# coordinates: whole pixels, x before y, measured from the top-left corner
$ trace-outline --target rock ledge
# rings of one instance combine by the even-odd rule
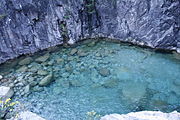
[[[101,120],[180,120],[180,113],[179,113],[176,111],[169,113],[165,113],[158,111],[143,111],[139,112],[133,112],[126,114],[115,114],[107,115],[101,118]]]

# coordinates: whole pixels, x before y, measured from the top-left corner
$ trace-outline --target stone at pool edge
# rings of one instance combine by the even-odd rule
[[[102,85],[106,88],[112,88],[118,86],[119,82],[119,80],[117,79],[111,78],[113,79],[106,80]]]
[[[44,70],[38,70],[37,74],[40,75],[42,75],[43,76],[48,74],[48,72]]]
[[[22,60],[17,64],[21,65],[28,65],[29,64],[34,60],[30,57],[28,57]]]
[[[6,99],[11,98],[14,94],[14,92],[10,87],[0,86],[0,99]]]
[[[50,54],[48,53],[44,55],[39,57],[36,59],[35,60],[36,62],[41,63],[46,61],[50,58]]]
[[[77,53],[78,51],[79,50],[75,48],[71,50],[70,55],[73,55]]]
[[[39,86],[41,86],[41,87],[49,85],[53,80],[53,74],[51,73],[45,77],[39,82]]]
[[[23,66],[16,70],[16,72],[26,72],[28,69],[28,67],[24,65],[25,66]]]
[[[158,111],[141,111],[139,112],[133,112],[126,114],[112,114],[101,117],[101,119],[99,120],[180,120],[180,113],[176,111],[169,113],[165,113]]]
[[[18,118],[12,118],[7,120],[45,120],[45,119],[41,117],[36,114],[29,111],[22,111],[24,112],[20,112]]]

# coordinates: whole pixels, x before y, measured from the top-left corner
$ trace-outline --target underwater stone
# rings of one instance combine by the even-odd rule
[[[119,80],[117,79],[108,79],[110,80],[106,80],[102,85],[106,88],[112,88],[116,86],[118,86],[119,82]]]
[[[38,70],[37,74],[40,75],[47,75],[49,73],[46,71],[42,70]]]
[[[179,86],[180,86],[180,79],[176,79],[173,81],[174,85]]]
[[[133,83],[125,84],[123,87],[122,92],[124,97],[129,100],[133,102],[138,102],[139,100],[145,96],[146,92],[146,85],[141,83],[135,82],[137,83]]]
[[[30,85],[26,85],[28,86],[25,86],[24,91],[25,95],[26,94],[30,92]]]
[[[21,67],[16,71],[19,72],[25,72],[29,69],[28,68],[27,66],[23,66]]]
[[[75,48],[71,50],[70,55],[73,55],[77,53],[78,51],[79,50]]]
[[[35,92],[40,92],[44,90],[43,87],[36,86],[32,88],[32,91]]]
[[[78,54],[79,57],[84,57],[88,55],[88,53],[87,53],[82,50],[78,50],[77,54]]]
[[[28,65],[29,64],[34,60],[30,57],[28,57],[22,60],[17,64],[21,65]]]
[[[174,52],[173,51],[173,55],[175,59],[180,60],[180,53]]]
[[[70,80],[70,85],[74,87],[81,87],[83,85],[82,82],[81,82],[78,80]]]
[[[51,72],[51,74],[42,79],[39,83],[40,86],[46,86],[50,84],[53,80],[53,74]]]
[[[49,59],[50,55],[48,52],[46,55],[45,53],[45,55],[40,57],[36,59],[35,60],[35,61],[40,63],[44,62]]]
[[[99,74],[104,77],[106,77],[110,75],[110,70],[109,70],[106,68],[102,68],[100,69],[99,70]]]

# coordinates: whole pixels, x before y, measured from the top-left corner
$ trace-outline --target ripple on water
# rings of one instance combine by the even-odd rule
[[[86,113],[93,110],[102,115],[113,113],[126,113],[134,111],[149,110],[160,110],[164,112],[169,112],[175,110],[180,111],[180,64],[179,59],[174,58],[172,54],[164,54],[152,52],[148,49],[144,49],[127,45],[101,41],[97,42],[87,42],[74,48],[65,48],[59,47],[52,51],[46,51],[42,53],[31,56],[34,60],[28,58],[20,63],[27,66],[21,75],[17,69],[22,68],[22,66],[16,64],[9,72],[2,67],[0,69],[2,74],[6,74],[7,78],[13,75],[15,77],[24,75],[28,81],[27,84],[31,81],[35,81],[32,86],[31,91],[36,91],[25,97],[17,98],[20,101],[31,111],[36,113],[49,120],[84,120],[86,117]],[[49,86],[41,88],[36,86],[38,81],[52,71],[55,80]],[[27,73],[31,75],[26,77]],[[26,61],[31,63],[26,64]],[[20,61],[19,59],[15,61]]]

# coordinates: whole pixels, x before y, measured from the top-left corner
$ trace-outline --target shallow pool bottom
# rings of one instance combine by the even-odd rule
[[[175,110],[180,112],[180,61],[171,54],[156,53],[148,49],[144,49],[127,45],[128,44],[120,44],[102,41],[93,41],[91,42],[86,42],[81,45],[74,48],[63,48],[61,47],[50,53],[50,58],[45,63],[41,63],[32,62],[28,67],[37,64],[44,67],[38,68],[47,71],[53,71],[54,81],[48,87],[43,87],[43,91],[39,92],[32,92],[29,96],[20,98],[18,96],[16,99],[25,105],[27,109],[38,114],[48,120],[86,120],[88,116],[87,112],[95,111],[99,115],[117,113],[121,114],[135,111],[152,110],[159,110],[165,112],[170,112]],[[36,57],[41,55],[37,54]]]

